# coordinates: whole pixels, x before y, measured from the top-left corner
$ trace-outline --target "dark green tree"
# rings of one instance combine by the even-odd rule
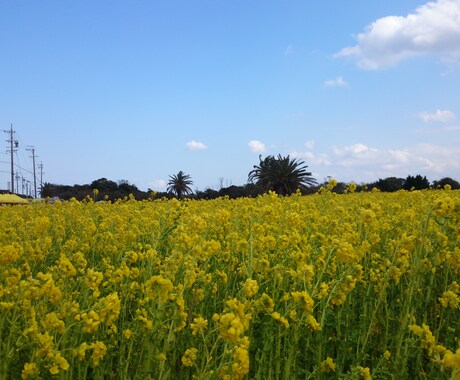
[[[90,185],[92,189],[96,189],[102,192],[106,191],[108,192],[112,191],[116,191],[118,188],[118,186],[116,182],[109,180],[105,178],[100,178],[100,179],[93,181]]]
[[[375,183],[375,187],[379,189],[384,192],[394,192],[403,189],[403,187],[405,180],[402,178],[392,177],[388,177],[384,179],[380,179]],[[374,187],[373,185],[371,188]]]
[[[193,193],[193,192],[190,186],[193,185],[193,181],[192,181],[190,176],[180,171],[176,174],[168,177],[171,179],[168,182],[167,191],[176,195],[178,199],[183,199],[184,196],[188,195]]]
[[[307,167],[304,162],[296,159],[291,159],[289,155],[285,157],[278,155],[277,157],[270,155],[262,159],[259,155],[259,165],[254,165],[254,169],[248,173],[248,183],[254,183],[259,186],[265,191],[271,190],[281,195],[289,195],[293,193],[298,189],[305,188],[316,184],[317,182],[306,169]]]
[[[445,185],[450,185],[452,190],[460,189],[460,183],[457,181],[449,177],[445,177],[441,179],[433,182],[433,188],[437,189],[440,188],[444,188]]]
[[[43,198],[50,197],[50,198],[54,196],[53,187],[52,183],[44,182],[43,183],[41,187],[41,197]]]
[[[411,176],[409,175],[405,180],[403,186],[404,190],[419,190],[426,189],[430,187],[430,183],[426,177],[426,176],[422,177],[421,175]]]

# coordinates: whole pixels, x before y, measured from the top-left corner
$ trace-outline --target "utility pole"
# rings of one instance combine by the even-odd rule
[[[24,177],[20,177],[22,178],[22,193],[24,196],[24,190],[25,178]]]
[[[20,177],[18,173],[15,174],[16,184],[16,190],[18,194],[19,192],[19,179]]]
[[[38,167],[40,170],[40,196],[42,197],[43,178],[43,164],[41,160],[40,163],[38,166]]]
[[[12,123],[10,129],[11,130],[3,130],[3,132],[8,133],[9,133],[10,137],[10,138],[6,141],[10,143],[11,163],[11,193],[14,193],[14,178],[15,180],[14,171],[14,148],[13,146],[17,147],[18,146],[18,142],[13,140],[13,134],[16,132],[13,130]]]
[[[35,154],[35,150],[34,146],[30,146],[27,150],[32,152],[33,166],[34,185],[34,198],[37,198],[37,194],[36,177],[36,173],[35,158],[37,157]]]

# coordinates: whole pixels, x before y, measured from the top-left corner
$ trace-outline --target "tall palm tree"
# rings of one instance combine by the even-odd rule
[[[289,155],[286,158],[279,155],[277,157],[269,155],[263,159],[259,155],[259,165],[254,165],[254,169],[248,173],[248,182],[255,183],[261,186],[265,191],[272,190],[281,195],[289,195],[293,193],[298,189],[316,184],[317,182],[306,169],[308,166],[304,165],[304,162],[296,159],[291,159]]]
[[[190,175],[185,174],[180,170],[178,173],[169,177],[170,179],[168,183],[167,191],[174,193],[181,200],[185,195],[192,194],[192,190],[190,186],[193,185],[193,181],[191,179]]]

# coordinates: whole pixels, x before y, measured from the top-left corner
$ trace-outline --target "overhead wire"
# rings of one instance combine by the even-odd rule
[[[15,158],[15,162],[13,164],[15,171],[22,179],[22,181],[26,181],[32,184],[34,174],[32,170],[27,169],[21,165],[21,161],[23,157],[23,153],[26,153],[21,148],[24,146],[26,146],[19,137],[16,135],[13,143],[15,146],[13,150]],[[5,164],[11,164],[11,161],[0,161],[0,163]],[[0,173],[10,173],[10,170],[0,170]],[[11,149],[10,147],[5,148],[7,151]],[[17,152],[21,153],[21,158],[20,160],[20,155]],[[17,146],[16,144],[17,141]]]

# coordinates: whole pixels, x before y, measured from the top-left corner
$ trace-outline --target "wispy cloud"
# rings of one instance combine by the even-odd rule
[[[457,131],[460,131],[460,126],[448,126],[443,129],[447,132]]]
[[[424,128],[415,129],[414,132],[418,134],[425,135],[435,134],[439,136],[442,133],[449,133],[456,132],[460,131],[460,125],[450,125],[448,126],[443,126],[439,127],[439,126],[434,127]]]
[[[337,78],[329,80],[327,80],[323,83],[325,87],[344,87],[348,86],[348,83],[341,77],[337,77]]]
[[[148,186],[155,189],[162,189],[166,187],[167,182],[163,179],[156,179],[156,180],[149,182],[148,181]]]
[[[284,51],[284,55],[287,56],[293,53],[294,49],[294,45],[292,44],[291,44],[287,46]]]
[[[323,160],[324,156],[323,157],[315,155],[315,153],[311,151],[314,149],[314,144],[315,144],[314,140],[309,140],[304,143],[304,146],[309,150],[301,152],[295,151],[290,152],[289,154],[294,158],[304,159],[308,161],[308,166],[312,163],[324,165],[327,165],[327,162]]]
[[[288,154],[294,158],[313,160],[316,158],[314,153],[309,151],[301,152],[293,151]]]
[[[313,140],[308,140],[310,141],[306,141],[304,144],[304,145],[306,148],[311,150],[315,148],[314,147],[315,141]]]
[[[357,45],[344,48],[334,56],[338,57],[353,57],[360,68],[373,70],[395,66],[405,59],[416,56],[427,55],[434,55],[451,62],[460,61],[460,0],[438,0],[429,2],[417,8],[414,13],[404,16],[389,16],[378,19],[368,26],[365,31],[357,36]]]
[[[196,140],[193,140],[186,143],[186,147],[190,150],[203,150],[207,149],[207,147],[204,143],[195,141]]]
[[[310,151],[302,152],[290,152],[291,156],[305,159],[306,163],[319,179],[331,176],[343,181],[371,182],[381,178],[394,176],[404,178],[408,175],[421,174],[426,175],[432,180],[448,176],[455,178],[458,173],[458,162],[460,158],[460,147],[445,147],[433,144],[419,144],[397,149],[384,149],[372,147],[359,143],[344,146],[334,147],[328,152],[314,154]]]
[[[249,140],[248,146],[252,152],[258,153],[262,153],[266,151],[266,145],[262,142],[258,140],[251,140],[250,142]]]
[[[455,114],[448,110],[443,110],[437,109],[436,111],[432,113],[426,112],[422,112],[418,115],[420,119],[424,121],[425,123],[432,122],[447,122],[455,119]]]
[[[306,160],[306,164],[311,167],[316,167],[317,170],[320,167],[327,167],[331,165],[332,165],[332,163],[328,154],[324,153],[316,154],[310,151],[301,152],[295,151],[293,151],[289,153],[291,157],[295,158],[304,159]]]

